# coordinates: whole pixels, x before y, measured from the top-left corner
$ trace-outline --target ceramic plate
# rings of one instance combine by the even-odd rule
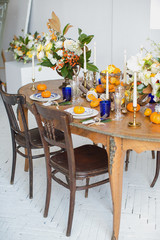
[[[76,119],[85,119],[96,116],[96,114],[97,116],[99,112],[97,110],[93,109],[90,110],[93,110],[87,113],[87,110],[86,113],[88,114],[85,114],[85,112],[82,114],[74,114],[76,113],[72,114],[72,113],[73,111],[73,108],[68,108],[68,109],[64,110],[70,113],[73,115],[73,118]],[[89,108],[87,108],[87,109],[91,109]],[[85,109],[86,111],[86,107]],[[71,111],[70,109],[71,109],[72,109]]]
[[[92,114],[93,110],[94,109],[88,108],[85,107],[85,112],[81,114],[76,114],[74,111],[74,107],[70,108],[69,108],[64,111],[66,111],[70,113],[74,116],[84,116]]]
[[[61,96],[60,95],[55,93],[51,93],[51,96],[48,98],[43,98],[41,95],[41,93],[37,93],[32,95],[31,94],[30,99],[43,102],[50,100],[58,100]]]

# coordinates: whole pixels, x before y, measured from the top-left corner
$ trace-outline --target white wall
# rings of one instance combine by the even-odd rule
[[[126,49],[128,58],[132,55],[136,54],[141,45],[147,46],[146,39],[149,37],[159,42],[160,42],[160,30],[150,30],[150,0],[83,0],[79,1],[75,0],[61,0],[57,1],[53,0],[33,0],[29,30],[33,34],[36,30],[41,33],[43,31],[48,31],[46,25],[47,21],[51,16],[51,12],[54,11],[60,19],[63,28],[68,22],[76,27],[69,30],[68,35],[70,37],[77,38],[77,28],[79,27],[87,34],[94,34],[97,45],[97,65],[101,71],[109,64],[114,64],[118,67],[123,68],[123,55],[124,49]],[[26,8],[24,4],[27,0],[11,0],[9,4],[9,15],[6,24],[6,32],[4,45],[6,49],[9,43],[12,39],[14,34],[20,34],[22,26],[24,25],[24,19]]]

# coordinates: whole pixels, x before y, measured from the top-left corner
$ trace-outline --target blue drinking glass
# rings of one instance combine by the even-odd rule
[[[151,98],[150,103],[155,103],[155,102],[154,99],[153,101],[154,97],[152,94],[147,95]]]
[[[64,87],[62,88],[63,100],[70,101],[71,99],[71,87]]]
[[[101,117],[106,116],[104,117],[109,117],[110,115],[111,101],[109,100],[103,100],[105,101],[101,101],[100,104],[100,115]]]

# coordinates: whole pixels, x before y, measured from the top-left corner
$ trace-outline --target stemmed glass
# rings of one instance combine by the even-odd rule
[[[115,112],[115,116],[113,120],[118,121],[122,120],[123,116],[121,112],[121,104],[122,100],[124,97],[124,86],[123,88],[120,84],[115,90],[114,98]]]
[[[77,65],[74,69],[73,67],[73,74],[74,72],[73,80],[71,84],[72,92],[72,104],[74,105],[79,103],[80,102],[79,97],[79,81],[78,76],[80,69],[81,68]]]

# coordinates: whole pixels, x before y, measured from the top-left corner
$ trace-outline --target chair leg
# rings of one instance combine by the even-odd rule
[[[155,184],[158,178],[160,169],[160,151],[157,151],[156,165],[156,170],[154,178],[150,186],[150,187],[154,187]]]
[[[33,165],[32,156],[31,149],[27,148],[28,155],[29,167],[29,198],[32,199],[33,197]]]
[[[13,155],[12,164],[12,168],[11,177],[10,184],[13,184],[14,182],[15,171],[16,165],[16,158],[17,154],[16,149],[16,145],[14,135],[14,133],[10,133],[12,134],[12,147]]]
[[[70,193],[70,205],[69,209],[68,224],[67,229],[66,236],[70,236],[71,235],[71,231],[73,219],[74,210],[75,202],[75,194],[76,188],[74,185],[72,188],[71,186]]]
[[[88,193],[89,189],[87,188],[85,191],[85,198],[88,198]],[[86,178],[86,186],[90,185],[89,184],[89,178]]]
[[[155,159],[155,151],[151,151],[152,155],[152,159]]]
[[[51,191],[51,180],[52,182],[51,175],[51,168],[50,170],[50,174],[48,174],[47,179],[47,183],[46,198],[45,204],[44,215],[42,215],[46,218],[48,216],[48,212],[50,203]]]
[[[125,167],[125,171],[128,171],[128,167],[129,161],[130,152],[131,150],[130,149],[126,151],[126,156]]]

